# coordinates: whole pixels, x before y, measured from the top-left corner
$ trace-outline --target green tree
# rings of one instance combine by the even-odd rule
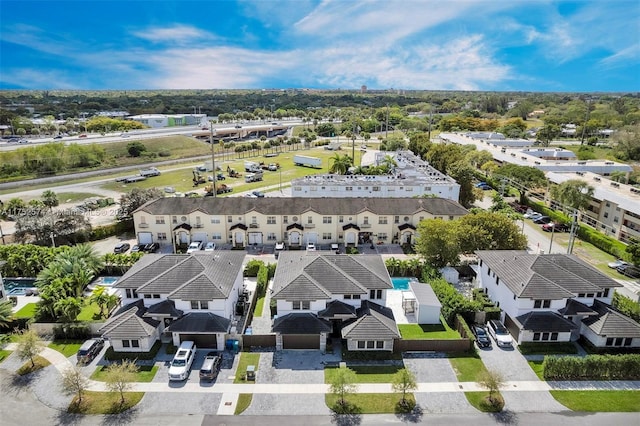
[[[77,397],[77,405],[81,405],[84,392],[89,388],[89,381],[78,366],[68,368],[62,372],[62,379],[61,386],[64,393],[69,394],[75,394]]]
[[[74,322],[80,313],[82,309],[82,304],[81,300],[75,297],[65,297],[67,298],[58,299],[54,304],[54,310],[58,315],[60,319],[64,322]]]
[[[441,219],[429,219],[419,222],[417,235],[415,247],[416,252],[422,256],[428,264],[438,268],[450,264],[455,266],[458,262],[458,257],[460,252],[457,239],[457,226],[455,222],[451,221],[445,221]]]
[[[330,158],[331,164],[329,171],[330,173],[334,173],[342,175],[346,174],[349,168],[353,165],[351,157],[348,155],[343,155],[336,153]]]
[[[463,253],[472,253],[477,250],[522,250],[526,249],[527,243],[527,237],[521,233],[521,231],[514,221],[504,214],[484,211],[472,211],[472,213],[464,216],[456,221],[458,226],[457,233],[458,249]]]
[[[127,144],[127,151],[131,157],[138,157],[142,155],[147,149],[146,147],[142,142],[138,141],[133,141]]]
[[[111,364],[107,367],[105,377],[105,382],[107,389],[111,392],[118,392],[120,396],[120,405],[124,404],[125,400],[124,394],[131,389],[135,380],[138,368],[133,360],[124,360],[120,362]]]
[[[392,383],[393,392],[402,393],[401,406],[407,406],[406,393],[413,391],[417,389],[417,382],[415,377],[413,373],[406,368],[402,368],[393,376]]]
[[[635,239],[631,239],[625,250],[631,257],[631,261],[636,265],[640,265],[640,241],[639,241]]]
[[[474,182],[474,169],[465,161],[459,161],[452,164],[448,167],[448,175],[454,179],[460,186],[459,202],[466,208],[470,208],[476,200],[473,182]]]
[[[503,176],[509,179],[514,183],[513,187],[520,193],[520,203],[525,205],[525,199],[527,190],[532,190],[537,188],[546,184],[546,178],[543,171],[532,167],[512,164],[507,164],[496,170],[495,173],[498,177]]]
[[[11,302],[7,300],[2,300],[0,303],[0,328],[6,328],[11,321],[13,317],[13,306]]]
[[[130,220],[134,217],[132,215],[134,211],[147,202],[155,199],[162,198],[164,195],[159,188],[140,189],[142,188],[134,188],[128,194],[123,194],[120,198],[120,210],[119,208],[116,218],[121,221]]]
[[[571,179],[551,188],[551,195],[554,199],[562,204],[566,205],[575,209],[582,210],[586,209],[589,205],[594,193],[594,187],[583,181],[578,179]]]
[[[41,198],[44,205],[50,209],[53,209],[53,207],[57,207],[59,205],[59,201],[57,195],[54,191],[50,190],[45,190],[42,194]]]
[[[345,398],[356,391],[356,378],[355,374],[351,369],[345,368],[338,368],[330,384],[330,392],[340,398],[339,403],[343,407],[347,406]]]
[[[42,340],[34,330],[24,330],[17,335],[17,346],[16,353],[21,360],[30,360],[32,368],[35,367],[34,357],[40,353],[44,347],[44,344]]]
[[[536,136],[537,140],[541,143],[542,146],[549,146],[550,142],[561,134],[561,129],[559,125],[553,124],[549,124],[545,123],[544,127],[543,127],[537,131]]]
[[[500,389],[504,384],[504,380],[499,372],[489,370],[481,376],[479,382],[478,380],[478,385],[488,390],[489,394],[488,398],[491,405],[495,406],[496,404],[502,402],[493,396],[498,393]]]

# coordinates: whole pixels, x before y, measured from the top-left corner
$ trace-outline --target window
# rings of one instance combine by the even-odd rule
[[[399,224],[400,221],[399,216],[394,216],[394,222],[395,224]]]
[[[331,224],[332,222],[332,217],[330,216],[324,216],[323,219],[323,224]]]
[[[288,224],[288,216],[283,216],[283,222],[284,224]]]
[[[375,342],[373,341],[367,341],[366,344],[367,349],[374,349],[375,347]]]
[[[535,341],[539,341],[540,339],[540,334],[541,333],[538,332],[534,333],[533,340]]]
[[[376,348],[379,349],[383,349],[384,347],[384,341],[376,341]]]
[[[150,299],[151,298],[151,294],[145,294],[142,296],[146,299]]]
[[[152,298],[156,299],[160,299],[160,294],[154,294],[153,293]]]
[[[164,216],[156,216],[155,220],[156,222],[156,224],[165,224],[165,220]]]
[[[366,215],[363,219],[363,224],[365,224],[365,225],[369,224],[369,217],[367,216]]]
[[[378,239],[382,241],[386,241],[388,238],[388,237],[387,233],[378,233]]]
[[[160,233],[157,233],[157,239],[160,240],[166,240],[167,238],[167,237],[166,233],[162,232],[158,232]]]
[[[131,345],[129,340],[122,340],[122,346],[126,348],[129,348]]]
[[[138,298],[138,295],[135,289],[127,289],[125,290],[126,298]]]
[[[609,290],[609,288],[605,288],[603,293],[603,297],[608,297],[609,293],[610,288]]]
[[[202,301],[196,300],[190,302],[191,306],[191,309],[196,310],[203,310],[208,309],[208,301]]]
[[[173,224],[177,224],[177,218],[176,216],[172,216],[172,222]]]
[[[378,289],[379,290],[370,290],[370,299],[382,299],[382,290]]]
[[[221,223],[221,219],[218,217],[211,217],[210,221],[211,221],[212,224],[219,224]]]
[[[558,339],[558,334],[557,332],[553,332],[552,334],[551,332],[551,340],[553,341],[557,341]]]
[[[211,236],[212,239],[215,240],[222,240],[222,234],[220,233],[212,233]]]
[[[267,236],[267,240],[270,241],[276,241],[277,237],[276,239],[276,234],[274,233],[268,233]]]
[[[276,224],[276,217],[274,216],[268,216],[267,219],[267,224]]]
[[[371,190],[376,191],[380,191],[380,187],[379,186],[375,186],[371,188],[373,189]]]
[[[307,223],[309,224],[313,224],[313,218],[312,216],[308,216]]]
[[[310,302],[308,301],[293,301],[292,304],[292,309],[295,310],[309,310],[310,308]]]
[[[549,333],[547,332],[543,332],[542,335],[542,340],[545,341],[549,340]]]
[[[332,238],[332,234],[330,233],[323,233],[322,235],[322,239],[325,240],[331,240]]]
[[[344,223],[344,216],[339,216],[339,223]]]
[[[585,293],[578,293],[578,297],[580,298],[585,297]]]
[[[353,187],[348,186],[347,188],[346,186],[346,191],[353,191]]]
[[[534,308],[549,308],[550,306],[550,300],[535,300],[534,304]]]
[[[232,216],[227,216],[227,221],[228,223],[232,223],[233,221]]]
[[[357,341],[357,348],[360,349],[364,349],[365,347],[365,341]]]
[[[257,224],[257,218],[256,216],[252,216],[251,219],[251,224]]]
[[[380,216],[379,218],[379,222],[377,223],[382,224],[387,224],[388,222],[388,218],[385,216]]]

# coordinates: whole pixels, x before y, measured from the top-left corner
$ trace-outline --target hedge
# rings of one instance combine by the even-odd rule
[[[544,378],[547,380],[640,380],[640,355],[636,354],[625,354],[621,355],[588,355],[584,357],[562,356],[564,357],[546,356],[543,363]]]

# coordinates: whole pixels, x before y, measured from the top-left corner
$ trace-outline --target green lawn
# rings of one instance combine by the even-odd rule
[[[568,342],[552,343],[554,342],[544,343],[538,343],[529,342],[518,345],[518,348],[523,355],[545,355],[568,354],[578,354],[578,349],[575,344]]]
[[[9,356],[12,352],[13,351],[3,350],[0,349],[0,362],[1,362]]]
[[[259,366],[260,353],[241,352],[236,374],[234,381],[235,384],[242,383],[247,383],[243,379],[248,365],[254,365],[257,373]]]
[[[68,408],[68,413],[89,414],[114,414],[121,413],[128,410],[138,404],[144,395],[144,392],[126,392],[124,395],[125,401],[122,405],[120,402],[120,396],[118,393],[106,392],[100,392],[88,391],[83,394],[82,402],[79,405],[75,397]]]
[[[401,366],[355,366],[349,367],[356,375],[356,383],[390,383],[394,375],[404,367]],[[325,383],[331,383],[338,369],[337,367],[328,367],[324,369],[325,375]]]
[[[104,198],[102,195],[93,193],[71,192],[60,192],[56,193],[57,197],[61,204],[68,203],[78,202],[83,201],[90,198]]]
[[[640,412],[640,391],[635,390],[623,391],[549,391],[557,401],[573,411],[596,412]]]
[[[441,318],[441,323],[436,325],[432,324],[398,324],[398,328],[401,334],[403,339],[421,340],[424,339],[460,339],[461,337],[458,331],[450,328],[448,324]]]
[[[450,358],[448,358],[460,382],[477,382],[487,370],[482,361],[477,355],[464,355]]]
[[[402,412],[398,405],[401,398],[401,394],[386,394],[382,393],[378,394],[359,393],[348,395],[345,399],[349,405],[348,413],[353,414],[370,414],[393,413],[398,413]],[[331,394],[325,394],[325,403],[331,410],[337,409],[338,396]],[[415,399],[412,393],[407,393],[407,399],[411,406],[415,406]]]
[[[239,394],[237,403],[236,408],[234,412],[234,415],[238,415],[245,411],[250,405],[252,401],[252,394],[246,394],[243,393]]]
[[[78,316],[77,315],[77,320],[80,321],[90,322],[97,321],[102,321],[103,318],[99,316],[100,310],[99,306],[95,303],[85,303],[82,310]]]
[[[46,367],[52,364],[48,360],[38,355],[33,357],[33,366],[31,360],[27,359],[27,361],[17,370],[17,374],[21,376],[31,373]]]
[[[142,365],[143,366],[138,366],[138,370],[136,374],[136,382],[143,382],[147,383],[152,381],[158,369],[158,366]],[[92,379],[98,381],[105,381],[106,373],[106,366],[99,366],[90,377]]]
[[[34,317],[37,304],[35,303],[29,303],[24,306],[19,310],[15,313],[15,317],[18,318],[32,318]]]
[[[254,317],[260,317],[262,316],[265,298],[264,296],[260,297],[259,297],[256,303],[256,305],[254,313]]]
[[[71,356],[76,354],[84,341],[80,340],[55,340],[48,345],[48,347],[57,351],[63,354],[67,358]]]
[[[500,394],[494,394],[493,398],[499,400],[500,402],[497,406],[493,406],[487,403],[488,391],[481,391],[479,392],[465,392],[465,396],[470,404],[475,408],[482,412],[497,412],[501,411],[504,405],[504,400]]]
[[[544,371],[543,366],[543,362],[545,361],[527,361],[532,370],[533,370],[540,380],[541,380],[545,381],[543,373]]]

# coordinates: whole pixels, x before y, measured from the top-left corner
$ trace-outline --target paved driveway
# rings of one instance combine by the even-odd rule
[[[296,383],[324,383],[324,368],[326,364],[339,362],[339,356],[331,354],[324,354],[320,351],[314,350],[284,350],[275,352],[262,352],[260,358],[258,377],[257,382],[262,383],[291,384]]]
[[[530,367],[524,357],[517,348],[499,348],[494,340],[492,349],[482,349],[478,351],[483,362],[488,370],[498,372],[501,374],[504,381],[538,381],[539,379]],[[517,392],[510,392],[506,389],[502,392],[505,402],[505,409],[516,412],[555,412],[567,410],[568,409],[556,401],[549,392],[545,391]]]

